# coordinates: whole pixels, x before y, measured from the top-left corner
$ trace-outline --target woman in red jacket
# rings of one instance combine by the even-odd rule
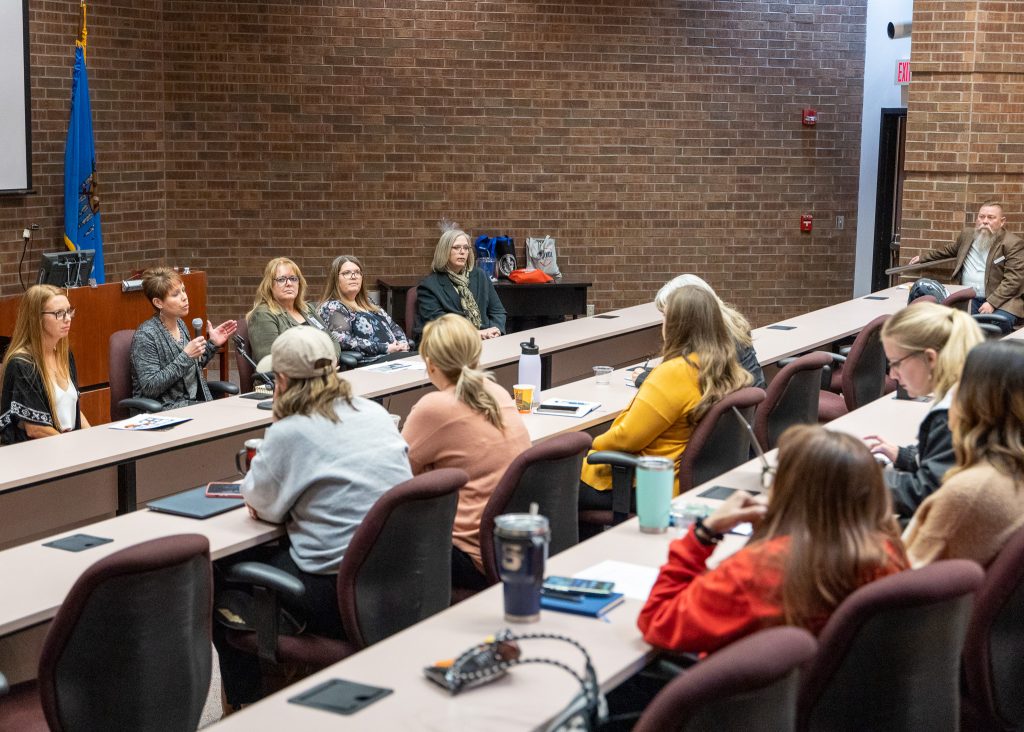
[[[711,652],[765,627],[787,624],[803,627],[817,634],[840,602],[861,585],[906,568],[908,564],[879,465],[859,439],[815,426],[794,426],[780,437],[778,470],[768,501],[738,490],[714,512],[670,546],[668,563],[664,565],[637,622],[646,641],[661,648],[686,652]],[[749,520],[756,527],[750,543],[710,571],[705,563],[724,533]]]

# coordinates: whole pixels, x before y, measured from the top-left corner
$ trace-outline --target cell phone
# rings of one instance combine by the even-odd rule
[[[205,493],[206,497],[217,498],[243,498],[240,492],[241,484],[236,482],[215,482],[208,483]]]
[[[610,594],[614,587],[614,582],[583,579],[558,576],[547,577],[542,586],[545,591],[586,595],[604,596]]]
[[[725,500],[734,493],[737,489],[724,486],[713,486],[697,495],[701,497],[719,500]]]
[[[537,409],[544,411],[569,412],[575,412],[579,409],[578,405],[547,404],[541,404]]]

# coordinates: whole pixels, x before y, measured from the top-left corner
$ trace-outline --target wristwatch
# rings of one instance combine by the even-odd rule
[[[724,539],[724,534],[713,532],[704,524],[703,518],[696,520],[694,527],[694,535],[700,543],[706,546],[711,546],[716,545]]]

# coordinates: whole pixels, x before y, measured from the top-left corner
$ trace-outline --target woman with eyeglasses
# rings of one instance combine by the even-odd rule
[[[920,425],[917,445],[900,447],[875,434],[864,437],[872,451],[892,462],[892,469],[885,470],[885,479],[893,494],[894,508],[901,519],[909,519],[925,499],[937,489],[946,472],[955,462],[948,415],[951,398],[949,390],[958,380],[969,350],[983,341],[983,334],[973,319],[964,312],[933,303],[918,302],[903,309],[886,321],[881,332],[882,345],[889,363],[889,372],[913,399],[932,395],[931,408]]]
[[[68,336],[75,313],[63,291],[51,285],[34,285],[26,291],[20,303],[13,335],[2,364],[2,391],[0,395],[0,444],[6,445],[49,436],[90,426],[80,407],[75,360],[69,349]]]
[[[189,302],[184,283],[177,272],[167,267],[157,267],[144,271],[142,278],[143,292],[154,308],[154,315],[139,326],[133,338],[130,352],[133,396],[156,400],[166,409],[181,407],[196,402],[213,400],[206,381],[203,370],[217,351],[237,329],[236,320],[225,321],[215,328],[207,321],[207,335],[191,334],[183,319],[189,315]]]
[[[306,302],[307,284],[297,264],[285,257],[278,257],[269,261],[265,268],[263,278],[258,288],[253,308],[246,316],[252,358],[257,362],[270,354],[273,342],[280,334],[293,327],[305,325],[326,332],[327,328],[312,304]],[[340,347],[336,347],[336,355],[340,354]]]
[[[467,319],[476,329],[481,339],[490,339],[505,334],[506,312],[489,278],[482,270],[475,268],[475,256],[469,235],[455,227],[443,231],[436,246],[432,262],[433,272],[418,283],[416,323],[413,328],[413,336],[418,340],[425,324],[435,320],[447,313],[454,313]]]
[[[330,335],[340,344],[341,350],[358,352],[364,359],[377,358],[384,356],[401,357],[410,351],[411,344],[403,331],[383,309],[373,304],[368,297],[361,262],[353,255],[342,255],[335,258],[331,266],[318,314],[323,322],[327,324]]]

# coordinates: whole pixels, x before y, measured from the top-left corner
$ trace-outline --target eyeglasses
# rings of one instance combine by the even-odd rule
[[[471,247],[467,245],[457,245],[452,247],[452,251],[462,251],[469,252],[471,249]]]
[[[358,279],[362,277],[362,274],[360,270],[352,270],[350,271],[340,271],[339,274],[340,277],[352,280]]]
[[[63,309],[55,311],[42,311],[42,314],[48,314],[53,316],[57,320],[70,320],[75,317],[76,309],[72,308],[70,309]]]
[[[916,355],[920,355],[924,351],[915,351],[899,359],[892,361],[887,361],[887,372],[890,372],[895,369],[899,369],[902,363],[906,360]]]
[[[279,285],[290,284],[296,284],[299,282],[299,278],[294,275],[290,276],[286,276],[276,277],[272,280]]]

